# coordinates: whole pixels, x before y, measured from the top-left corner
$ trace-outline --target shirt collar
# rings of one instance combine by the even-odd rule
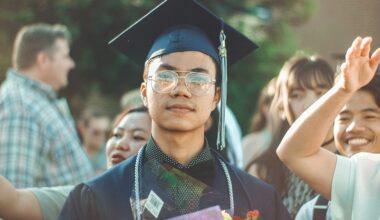
[[[186,169],[194,167],[194,166],[199,164],[213,159],[210,148],[208,144],[207,139],[205,139],[203,148],[201,152],[197,155],[186,165],[182,165],[172,158],[164,153],[162,151],[156,143],[152,136],[148,141],[147,143],[145,156],[147,160],[155,160],[160,163],[166,163],[164,162],[171,164],[179,169]]]
[[[14,81],[30,87],[42,93],[47,95],[50,98],[55,99],[57,98],[57,94],[53,89],[51,86],[31,78],[24,74],[22,74],[13,69],[9,69],[7,73],[7,77]]]

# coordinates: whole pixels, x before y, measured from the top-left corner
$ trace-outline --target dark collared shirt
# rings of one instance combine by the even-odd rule
[[[196,165],[201,164],[208,161],[213,160],[213,156],[212,156],[210,148],[207,142],[206,138],[204,144],[202,151],[191,160],[187,165],[183,165],[179,163],[164,153],[162,151],[155,142],[152,136],[148,141],[146,147],[145,158],[147,161],[151,160],[155,160],[161,164],[164,163],[168,163],[179,169],[183,170],[184,169],[188,169],[192,168]]]

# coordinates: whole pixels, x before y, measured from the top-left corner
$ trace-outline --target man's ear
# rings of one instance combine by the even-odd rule
[[[41,68],[45,68],[48,62],[49,60],[50,62],[50,57],[48,57],[48,55],[44,52],[42,51],[40,52],[36,55],[36,62],[34,62],[38,65],[37,66]]]
[[[145,107],[147,107],[147,96],[146,92],[147,94],[146,88],[147,90],[147,86],[146,82],[142,82],[140,86],[140,95],[142,100]]]
[[[216,87],[215,93],[213,101],[213,109],[214,111],[216,107],[220,100],[221,96],[221,87]]]

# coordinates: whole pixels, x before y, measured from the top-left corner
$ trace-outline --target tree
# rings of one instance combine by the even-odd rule
[[[103,94],[104,99],[114,99],[113,105],[116,105],[123,92],[138,87],[142,79],[141,68],[127,58],[108,47],[107,42],[118,33],[131,24],[156,5],[158,1],[150,0],[125,0],[115,1],[93,0],[33,0],[18,0],[16,5],[13,0],[2,0],[0,4],[0,48],[2,48],[2,55],[0,59],[0,80],[4,80],[6,68],[11,65],[11,47],[16,33],[23,25],[37,22],[56,23],[62,23],[68,26],[73,36],[72,53],[77,65],[70,76],[70,86],[62,92],[72,102],[74,109],[80,110],[80,102],[72,101],[85,99],[95,92],[97,94]],[[248,128],[248,120],[257,102],[251,97],[257,97],[260,90],[269,79],[276,75],[284,61],[298,49],[290,26],[304,22],[311,14],[313,7],[312,0],[205,0],[201,2],[208,6],[226,21],[243,32],[260,46],[259,50],[230,69],[228,105],[234,110],[243,128]],[[116,106],[110,108],[113,114],[119,110]]]

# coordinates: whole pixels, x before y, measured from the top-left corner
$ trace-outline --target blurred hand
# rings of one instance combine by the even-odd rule
[[[338,82],[343,90],[348,93],[352,93],[356,91],[368,83],[373,77],[376,71],[378,65],[380,61],[380,47],[373,53],[371,57],[369,55],[371,47],[372,39],[371,37],[365,37],[363,40],[361,37],[357,37],[353,42],[351,46],[347,51],[346,56],[345,63],[342,64],[341,69],[341,74],[340,79]]]

